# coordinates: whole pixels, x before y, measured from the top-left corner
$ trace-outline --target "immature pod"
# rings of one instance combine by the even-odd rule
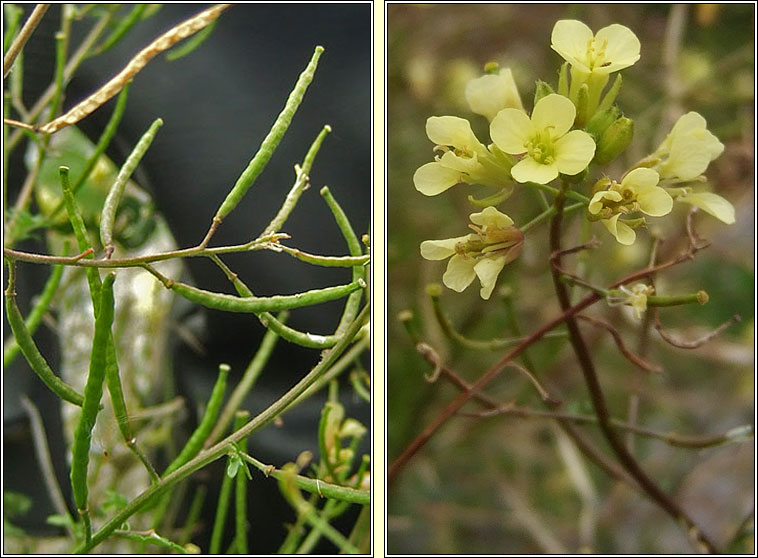
[[[181,283],[173,282],[168,285],[173,291],[192,302],[214,309],[231,312],[259,314],[265,312],[276,312],[289,309],[313,305],[341,298],[365,286],[365,281],[359,280],[348,284],[307,291],[291,295],[279,295],[268,297],[242,297],[203,290]]]
[[[106,255],[110,256],[113,250],[113,230],[118,206],[129,179],[151,144],[158,130],[163,124],[162,119],[158,118],[152,124],[146,133],[142,136],[122,167],[119,172],[105,200],[101,215],[100,233],[102,243],[106,250]]]
[[[207,404],[205,413],[200,423],[180,453],[166,469],[162,476],[165,477],[186,463],[196,455],[202,448],[205,441],[208,437],[219,415],[225,394],[228,375],[231,369],[228,364],[219,364],[219,374]]]
[[[113,285],[115,278],[115,273],[109,273],[103,281],[100,290],[99,312],[97,313],[90,362],[89,372],[85,388],[81,415],[75,431],[70,475],[75,504],[80,513],[85,519],[85,525],[89,525],[87,507],[88,494],[87,475],[91,437],[103,391],[103,385],[107,363],[107,353],[114,313]]]
[[[6,315],[18,347],[24,355],[32,369],[49,388],[65,400],[78,406],[83,406],[84,397],[58,377],[54,373],[43,356],[38,349],[27,327],[16,303],[16,293],[6,292]]]
[[[322,46],[317,46],[307,67],[300,75],[282,111],[278,116],[270,131],[264,139],[255,155],[238,179],[234,186],[220,206],[214,218],[214,222],[220,222],[235,208],[263,170],[267,164],[281,140],[302,100],[314,76],[318,61],[324,50]]]
[[[25,321],[24,324],[30,336],[34,335],[37,328],[40,324],[54,296],[58,289],[64,269],[63,265],[53,266],[53,270],[44,287],[40,296]],[[11,338],[9,342],[4,342],[3,366],[8,366],[15,358],[19,352],[20,348],[15,338]]]

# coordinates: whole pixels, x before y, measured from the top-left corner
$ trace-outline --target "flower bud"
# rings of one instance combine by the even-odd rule
[[[598,142],[594,161],[600,164],[604,164],[613,160],[625,150],[630,144],[632,140],[634,131],[634,123],[631,119],[624,117],[620,117],[607,128],[602,134]]]
[[[546,96],[555,92],[549,83],[541,80],[537,80],[535,89],[534,104],[536,105],[539,100]]]
[[[595,113],[585,127],[585,131],[591,134],[596,143],[599,141],[603,133],[620,117],[619,110],[616,106],[612,106],[611,108],[604,111],[599,111]]]

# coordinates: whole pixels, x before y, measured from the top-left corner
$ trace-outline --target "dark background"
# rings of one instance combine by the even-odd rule
[[[269,130],[316,45],[325,47],[313,82],[272,160],[243,200],[216,233],[210,245],[242,244],[258,235],[275,214],[294,181],[293,164],[299,163],[324,123],[332,126],[311,172],[311,184],[282,230],[293,236],[289,244],[317,254],[347,254],[346,244],[318,190],[327,184],[359,235],[369,232],[371,201],[371,4],[237,4],[221,15],[212,35],[194,52],[172,63],[157,55],[134,79],[120,129],[107,153],[118,165],[157,116],[165,122],[135,175],[139,184],[151,191],[180,248],[193,246],[202,240],[215,212]],[[57,400],[46,393],[19,358],[4,375],[4,459],[6,488],[30,493],[35,502],[33,522],[21,526],[45,531],[45,494],[32,489],[41,486],[24,416],[14,397],[25,392],[43,409],[53,451],[62,456],[64,449],[56,438]],[[184,395],[205,402],[220,362],[228,362],[241,375],[265,330],[252,316],[234,315],[201,309],[206,325],[199,333],[208,353],[202,358],[180,344],[174,356],[178,387]],[[228,256],[225,260],[257,295],[283,294],[348,282],[349,270],[312,267],[284,255],[260,253]],[[94,91],[144,46],[172,26],[204,9],[206,5],[168,4],[148,20],[139,23],[115,48],[84,63],[66,90],[65,110]],[[324,400],[317,397],[287,414],[284,429],[267,429],[249,439],[249,452],[265,462],[280,463],[294,460],[301,449],[315,449],[319,410]],[[268,367],[245,406],[255,413],[265,408],[318,362],[319,353],[280,342]],[[295,519],[273,482],[252,483],[250,547],[256,552],[273,552],[285,535],[283,522]],[[53,76],[53,35],[60,22],[60,7],[53,5],[25,49],[25,102],[30,107]],[[343,301],[294,311],[287,324],[307,332],[330,333],[338,323]],[[209,261],[185,260],[189,280],[204,289],[232,292],[226,279]],[[78,125],[95,141],[110,116],[114,99]],[[25,294],[37,293],[48,272],[43,266],[20,266]],[[357,404],[348,385],[343,383],[343,399],[348,415],[370,424],[369,406]],[[16,159],[10,164],[8,198],[12,202],[26,171]],[[38,335],[44,355],[54,364],[56,350],[53,336],[42,326]],[[213,487],[206,500],[206,513],[213,515],[216,501]],[[58,463],[61,486],[68,488],[66,465]],[[40,244],[24,243],[20,249],[45,251]],[[220,461],[207,477],[220,479]],[[368,435],[362,451],[369,453]]]

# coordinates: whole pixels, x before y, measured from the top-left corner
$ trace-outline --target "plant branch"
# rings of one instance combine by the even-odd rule
[[[678,522],[683,522],[687,527],[689,533],[700,547],[711,553],[717,552],[715,545],[685,512],[647,475],[638,462],[629,452],[613,428],[610,415],[595,369],[594,364],[573,313],[566,320],[571,343],[584,376],[598,421],[600,429],[624,468],[632,475],[651,499]],[[550,230],[550,249],[553,254],[558,254],[555,258],[556,264],[560,266],[560,244],[565,197],[560,195],[555,199],[556,213],[552,220]],[[550,267],[557,298],[562,309],[566,312],[572,308],[567,289],[561,279],[561,275],[556,269]],[[564,183],[562,191],[566,190],[568,185]]]
[[[323,375],[351,343],[369,315],[370,306],[366,305],[346,331],[341,341],[325,354],[318,364],[295,385],[281,397],[244,426],[212,447],[202,451],[189,462],[147,489],[130,502],[93,534],[90,540],[81,544],[75,549],[76,553],[88,552],[102,542],[128,519],[154,498],[163,493],[176,483],[228,453],[232,442],[237,442],[270,423],[305,392],[310,385]]]
[[[6,54],[4,57],[3,70],[3,78],[7,76],[16,58],[39,24],[42,18],[51,5],[49,4],[38,4],[34,9]]]
[[[631,477],[614,462],[608,459],[593,443],[586,439],[583,435],[568,418],[556,414],[554,417],[565,432],[588,459],[596,464],[612,478],[625,482],[633,488],[638,489],[637,485]],[[433,366],[438,367],[441,374],[462,392],[471,391],[472,386],[452,370],[441,363],[435,351],[425,344],[421,342],[416,348]],[[506,413],[509,408],[516,408],[513,402],[501,404],[484,394],[476,393],[471,397],[490,411],[486,411],[480,416],[488,416],[492,413],[502,412]],[[551,413],[545,411],[546,415]]]

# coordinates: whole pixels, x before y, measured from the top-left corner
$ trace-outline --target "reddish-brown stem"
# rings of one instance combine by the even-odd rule
[[[567,309],[559,316],[544,325],[511,350],[472,385],[468,390],[461,393],[445,407],[441,413],[411,443],[392,464],[388,471],[387,480],[390,484],[400,470],[426,443],[443,424],[451,417],[470,399],[501,372],[510,361],[518,356],[531,345],[568,318],[588,307],[600,299],[600,295],[593,293],[583,299],[576,305]]]
[[[452,401],[441,412],[406,448],[391,465],[388,471],[387,482],[391,483],[402,468],[426,443],[445,422],[451,417],[470,399],[499,374],[508,362],[519,355],[531,345],[540,339],[547,333],[572,316],[582,311],[601,299],[601,295],[593,292],[552,320],[544,325],[511,350],[466,391],[462,393]],[[606,289],[612,289],[691,259],[697,251],[706,246],[691,245],[685,252],[666,262],[656,265],[650,265],[643,269],[632,273],[612,283]]]
[[[611,417],[595,369],[594,364],[573,313],[565,319],[570,341],[579,362],[595,411],[601,431],[622,465],[650,498],[677,521],[685,524],[689,535],[705,550],[710,553],[717,553],[716,547],[695,523],[645,472],[623,443],[611,424]],[[555,203],[557,211],[552,220],[550,230],[550,248],[555,260],[556,266],[560,267],[560,241],[562,229],[563,207],[566,199],[562,194],[568,185],[564,185],[560,195],[556,197]],[[567,290],[560,278],[560,272],[551,267],[554,286],[561,308],[566,311],[572,308]]]

